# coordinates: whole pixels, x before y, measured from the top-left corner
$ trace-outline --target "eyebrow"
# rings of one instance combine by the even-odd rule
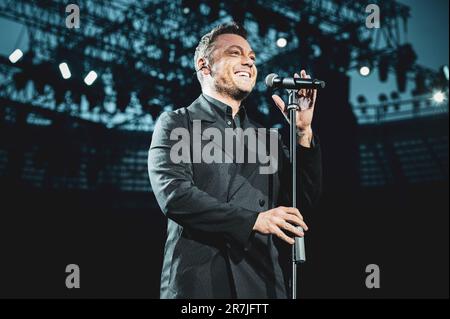
[[[233,48],[237,48],[242,52],[244,52],[244,50],[241,46],[237,45],[233,45],[229,46],[226,50],[228,51],[228,50]],[[251,54],[252,54],[256,56],[256,53],[252,50],[248,53]]]

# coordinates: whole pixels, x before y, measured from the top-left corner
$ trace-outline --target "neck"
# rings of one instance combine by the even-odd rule
[[[238,112],[240,107],[241,101],[238,101],[228,96],[223,95],[219,93],[213,89],[209,88],[204,88],[202,92],[228,105],[232,108],[232,114],[233,118]]]

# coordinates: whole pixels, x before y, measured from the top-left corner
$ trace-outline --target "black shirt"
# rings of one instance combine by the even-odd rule
[[[234,120],[232,116],[232,108],[228,105],[212,97],[211,97],[204,93],[202,93],[205,99],[212,105],[214,110],[219,118],[221,118],[225,122],[224,127],[229,127],[234,129],[239,128],[245,129],[248,127],[249,121],[246,111],[245,106],[241,105],[238,112],[234,118]],[[315,134],[313,136],[311,142],[311,147],[315,147],[317,143]]]
[[[245,129],[248,125],[248,120],[245,107],[241,105],[237,114],[233,119],[232,112],[232,108],[228,105],[218,100],[203,93],[204,98],[212,105],[214,110],[219,118],[223,119],[225,123],[225,127],[229,127],[234,129],[237,128],[241,128]]]

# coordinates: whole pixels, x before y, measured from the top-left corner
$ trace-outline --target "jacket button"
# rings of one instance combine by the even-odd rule
[[[264,206],[265,202],[265,200],[263,199],[261,199],[259,200],[259,204],[262,208]]]

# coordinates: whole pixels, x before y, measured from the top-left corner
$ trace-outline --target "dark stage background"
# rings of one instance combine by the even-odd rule
[[[65,27],[65,4],[61,1],[0,1],[1,37],[5,44],[14,30],[19,30],[14,48],[3,48],[7,53],[0,57],[0,297],[68,297],[157,298],[165,237],[166,220],[156,203],[147,175],[147,154],[155,121],[161,112],[188,105],[201,91],[193,75],[192,56],[200,36],[218,23],[233,19],[242,22],[250,31],[249,41],[261,56],[259,64],[260,82],[246,102],[249,115],[264,125],[285,129],[282,116],[269,101],[270,94],[261,82],[267,73],[293,74],[300,66],[327,82],[327,88],[319,95],[314,123],[323,150],[324,192],[317,210],[305,217],[311,229],[306,236],[307,262],[299,268],[300,298],[448,298],[449,240],[448,173],[448,68],[436,68],[421,64],[399,21],[408,20],[411,8],[397,1],[378,1],[383,17],[381,30],[365,28],[365,1],[284,1],[274,4],[264,1],[174,1],[169,4],[164,1],[80,1],[80,29]],[[354,85],[365,80],[358,72],[362,66],[368,66],[382,84],[390,76],[392,86],[370,86],[358,92],[357,104],[353,101]],[[381,288],[369,290],[365,284],[368,264],[377,264],[381,272]],[[78,264],[81,274],[80,289],[66,289],[67,264]],[[70,66],[71,79],[62,79],[57,66],[64,61]],[[83,83],[84,75],[94,69],[99,76],[91,86]],[[14,63],[8,55],[18,47],[24,56]],[[380,91],[378,102],[368,99],[363,94]],[[438,0],[430,12],[442,9]],[[287,46],[278,45],[280,37],[287,40]],[[440,45],[448,47],[448,37]],[[442,92],[442,101],[435,92]]]

